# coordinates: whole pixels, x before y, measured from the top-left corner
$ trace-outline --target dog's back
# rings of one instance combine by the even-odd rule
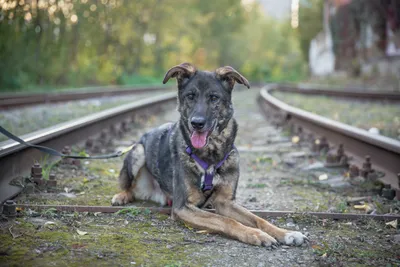
[[[171,203],[171,197],[173,189],[172,180],[173,165],[171,160],[170,141],[172,130],[177,124],[167,123],[144,134],[138,143],[132,149],[125,158],[123,166],[121,170],[119,178],[120,186],[123,191],[119,194],[115,195],[112,200],[112,205],[123,205],[133,201],[134,199],[149,200],[165,205]]]

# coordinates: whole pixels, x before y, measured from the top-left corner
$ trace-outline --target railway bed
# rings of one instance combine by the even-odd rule
[[[279,226],[308,233],[312,243],[299,247],[282,247],[272,251],[248,245],[216,235],[204,234],[157,213],[164,210],[150,203],[138,202],[126,208],[109,206],[112,194],[118,192],[117,176],[123,160],[119,158],[103,160],[58,163],[53,169],[57,183],[56,188],[38,187],[33,193],[24,191],[15,199],[22,215],[16,219],[2,222],[0,236],[4,241],[0,248],[3,257],[9,265],[21,263],[22,259],[29,258],[32,265],[43,266],[50,262],[76,264],[89,263],[94,264],[198,266],[210,265],[253,266],[318,266],[322,264],[352,265],[363,264],[381,265],[398,263],[400,245],[395,241],[399,231],[387,224],[398,218],[398,202],[387,200],[351,184],[334,189],[318,178],[325,174],[329,179],[343,175],[344,168],[331,168],[306,169],[313,165],[323,162],[324,157],[314,155],[306,143],[292,141],[292,135],[282,127],[266,121],[258,106],[254,104],[259,90],[244,90],[239,88],[234,94],[235,114],[240,126],[236,144],[241,155],[241,176],[237,193],[237,201],[242,205],[257,212]],[[165,105],[153,105],[148,101],[140,115],[130,114],[128,118],[134,121],[124,133],[112,132],[108,125],[100,147],[78,144],[71,148],[77,152],[84,150],[90,154],[108,153],[129,145],[146,131],[164,122],[177,120],[178,114],[173,108],[176,100],[172,97],[164,100]],[[354,198],[364,198],[358,201],[376,210],[369,217],[382,217],[383,222],[362,218],[366,211],[354,209]],[[107,213],[95,206],[108,206],[103,209],[120,209],[115,213]],[[333,220],[334,214],[342,214],[342,220]],[[280,213],[261,213],[267,211],[285,211]],[[152,114],[153,108],[159,109],[157,115]],[[73,209],[77,210],[83,207],[77,214]]]

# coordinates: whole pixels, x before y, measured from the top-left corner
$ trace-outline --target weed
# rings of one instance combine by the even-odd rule
[[[132,207],[128,208],[124,208],[120,210],[117,212],[115,213],[118,215],[125,215],[136,216],[140,214],[141,212],[141,210],[135,207]]]
[[[50,173],[54,166],[55,167],[57,165],[58,161],[55,161],[51,162],[48,154],[46,154],[41,160],[42,171],[42,175],[43,179],[48,180],[49,178]]]
[[[151,214],[151,210],[147,208],[143,210],[142,209],[142,213],[145,215],[147,215]]]
[[[179,262],[177,263],[173,263],[167,264],[163,267],[179,267],[183,265]]]
[[[342,213],[346,213],[348,208],[347,203],[345,201],[338,203],[336,206],[336,208],[337,212]]]
[[[88,157],[89,155],[85,150],[81,150],[78,154],[80,156]]]
[[[265,156],[263,156],[256,158],[257,159],[252,162],[256,163],[267,163],[272,164],[272,160],[273,162],[272,158],[264,155]]]
[[[255,183],[257,184],[249,184],[248,183],[247,188],[264,188],[268,186],[265,184],[259,183]]]
[[[46,210],[43,212],[43,215],[52,216],[56,215],[57,211],[57,209],[55,208],[50,208]]]

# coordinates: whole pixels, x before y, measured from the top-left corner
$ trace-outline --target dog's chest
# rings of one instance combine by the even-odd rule
[[[195,167],[197,171],[196,172],[198,175],[198,185],[201,187],[199,188],[203,188],[205,181],[206,174],[206,170],[197,162],[194,160],[193,159],[194,165],[194,169]],[[214,172],[212,176],[212,182],[213,186],[214,186],[220,183],[221,181],[220,173],[219,175],[215,169]]]

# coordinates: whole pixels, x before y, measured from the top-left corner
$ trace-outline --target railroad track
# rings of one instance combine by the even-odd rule
[[[300,248],[283,247],[273,252],[264,251],[259,248],[244,245],[217,235],[205,235],[153,213],[170,214],[171,208],[153,206],[149,203],[135,202],[137,206],[117,207],[108,204],[117,186],[116,171],[119,167],[122,159],[82,162],[82,168],[65,163],[56,165],[53,170],[58,184],[53,192],[49,186],[50,178],[44,188],[38,186],[29,194],[28,185],[16,199],[17,203],[6,203],[1,208],[22,218],[17,220],[3,218],[1,230],[5,246],[2,251],[4,263],[20,265],[29,257],[34,265],[43,265],[43,261],[67,263],[89,261],[94,264],[137,264],[152,264],[155,258],[170,257],[172,251],[183,248],[195,252],[186,256],[178,254],[178,261],[188,258],[190,263],[204,264],[206,257],[212,256],[210,265],[256,265],[264,260],[268,254],[268,265],[285,266],[299,264],[306,266],[318,264],[319,260],[328,264],[337,262],[345,266],[354,264],[384,266],[388,263],[398,263],[398,246],[393,241],[397,232],[394,225],[400,218],[395,201],[387,201],[381,197],[365,198],[365,202],[371,206],[378,202],[394,208],[381,214],[368,214],[352,210],[355,197],[346,199],[348,212],[339,210],[335,212],[329,207],[336,207],[336,197],[342,202],[346,195],[306,184],[284,183],[290,179],[305,179],[305,175],[298,175],[300,166],[292,167],[285,165],[284,158],[293,153],[308,155],[308,150],[292,144],[287,136],[281,135],[281,130],[265,122],[259,108],[253,104],[259,91],[237,90],[234,95],[236,116],[241,126],[236,145],[241,154],[241,180],[237,196],[239,204],[244,205],[257,215],[268,219],[282,227],[300,230],[309,236],[311,243]],[[175,120],[175,93],[138,101],[131,104],[131,109],[125,105],[83,118],[79,121],[65,123],[63,127],[53,127],[55,140],[48,136],[53,130],[47,129],[32,135],[32,142],[49,146],[61,150],[66,144],[71,145],[93,141],[95,145],[100,132],[120,141],[111,144],[103,144],[102,147],[110,151],[117,147],[129,145],[131,138],[139,138],[142,132],[166,121]],[[4,169],[3,158],[0,153],[0,171],[9,171],[0,175],[1,181],[13,174],[29,172],[34,159],[39,159],[44,155],[31,149],[12,149],[11,145],[8,156],[15,158],[8,164],[17,164],[13,172]],[[134,251],[157,251],[142,258],[138,253],[133,256],[131,248],[122,249],[132,242],[134,236]],[[62,253],[46,252],[54,245],[56,249],[62,245]],[[359,253],[360,247],[369,254],[378,254],[371,258]],[[310,199],[317,199],[323,207],[318,209]],[[137,122],[130,131],[123,129],[133,121]],[[11,190],[9,185],[2,182],[0,189]],[[121,137],[117,136],[120,129],[126,134]],[[299,162],[309,162],[306,155]],[[157,252],[159,247],[166,247],[165,251]],[[282,118],[287,118],[287,113],[281,112]],[[65,194],[73,194],[75,198],[68,198]],[[78,129],[87,123],[85,130]],[[344,246],[347,254],[341,254]],[[107,117],[100,121],[101,114]],[[267,187],[257,188],[262,183]],[[236,255],[225,254],[226,250]],[[150,113],[156,115],[143,118]],[[201,258],[196,260],[199,250]],[[72,191],[65,190],[65,186],[69,187]],[[293,210],[308,211],[298,213]],[[95,152],[92,148],[85,151]],[[17,168],[26,168],[24,172]],[[312,210],[325,212],[307,212]],[[13,244],[10,250],[7,244]]]
[[[400,97],[399,93],[385,92],[381,93],[375,92],[362,92],[353,90],[347,91],[342,91],[311,88],[311,89],[291,87],[287,85],[266,85],[260,92],[259,103],[265,114],[271,119],[279,117],[281,121],[289,124],[292,128],[300,130],[302,135],[312,134],[318,138],[325,137],[332,144],[336,145],[343,144],[348,154],[354,158],[353,163],[361,167],[367,155],[371,157],[374,165],[375,170],[385,173],[381,180],[392,187],[399,189],[400,157],[400,141],[380,135],[375,135],[361,129],[336,121],[317,115],[289,105],[272,96],[271,92],[276,91],[294,92],[304,94],[325,95],[339,97],[354,97],[366,99],[385,99],[399,101]]]
[[[271,114],[271,107],[291,124],[301,125],[305,131],[309,130],[319,135],[328,137],[329,141],[336,144],[343,143],[360,163],[365,154],[372,155],[376,169],[386,173],[384,181],[396,187],[399,162],[400,149],[399,142],[380,136],[372,136],[359,129],[345,125],[336,122],[289,106],[268,94],[273,90],[280,90],[280,86],[274,85],[268,85],[261,90],[259,102],[263,110]],[[68,122],[24,136],[24,140],[34,144],[48,146],[60,150],[66,145],[81,144],[88,140],[99,137],[105,129],[109,132],[116,128],[122,129],[138,116],[142,116],[150,113],[154,114],[161,111],[170,104],[175,104],[175,92],[142,100],[87,116],[76,121]],[[31,170],[32,159],[40,159],[44,154],[34,149],[25,147],[10,141],[0,144],[0,165],[8,167],[0,169],[0,201],[2,202],[13,197],[22,190],[17,187],[9,185],[10,180],[16,176],[22,176]],[[377,215],[365,216],[361,214],[338,215],[314,212],[308,214],[320,218],[343,219],[371,218],[387,220],[399,217]],[[85,211],[116,212],[121,208],[101,207],[71,206],[67,205],[59,208],[65,211]],[[272,216],[295,215],[301,214],[294,212],[280,212],[254,211],[261,216]],[[21,205],[22,208],[49,208],[48,206],[32,205]],[[283,86],[283,91],[299,92],[303,90]],[[168,213],[169,209],[160,209],[161,212]],[[85,140],[82,140],[81,136],[85,136]],[[306,90],[308,94],[311,90]]]
[[[148,114],[156,114],[161,111],[164,104],[172,104],[176,103],[176,93],[168,93],[144,99],[89,115],[79,119],[63,123],[22,136],[22,139],[32,144],[50,147],[60,151],[66,146],[69,146],[81,144],[88,140],[99,138],[103,134],[109,134],[116,129],[123,130],[124,126],[132,122],[138,117]],[[24,146],[14,141],[9,140],[5,142],[0,143],[0,179],[0,203],[7,199],[11,198],[20,192],[21,188],[9,185],[9,183],[13,178],[23,176],[29,173],[33,162],[44,157],[44,153],[38,150]]]
[[[112,96],[125,95],[132,94],[164,91],[170,88],[166,86],[149,86],[137,88],[130,86],[110,86],[106,87],[96,87],[76,89],[72,91],[70,90],[65,90],[53,92],[37,93],[6,93],[0,94],[0,109],[9,109],[40,104],[44,104],[69,101]]]

